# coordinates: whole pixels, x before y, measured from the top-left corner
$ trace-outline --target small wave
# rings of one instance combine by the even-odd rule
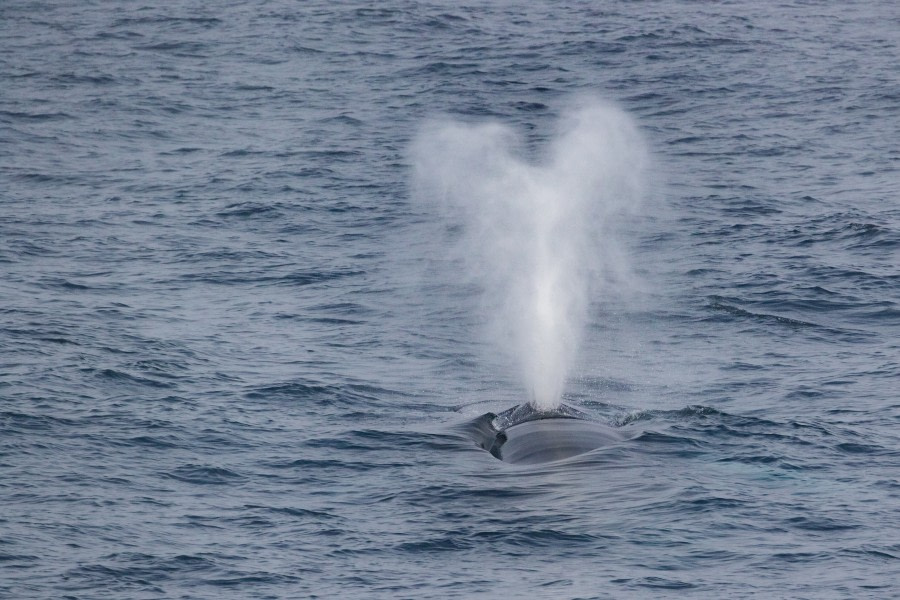
[[[858,548],[842,550],[842,554],[849,555],[855,557],[860,557],[866,560],[871,559],[887,561],[891,561],[900,560],[900,547],[892,548],[893,553],[886,550],[863,546]]]
[[[118,79],[110,75],[87,75],[63,74],[52,77],[53,83],[65,84],[111,85],[119,82]]]
[[[620,426],[624,426],[645,421],[660,419],[666,421],[679,421],[696,417],[720,416],[728,414],[711,407],[698,405],[689,405],[688,407],[673,411],[643,410],[636,410],[628,413],[617,418],[616,424]]]
[[[325,511],[293,507],[282,507],[266,506],[249,504],[242,507],[246,510],[255,510],[287,515],[293,517],[311,518],[317,520],[343,520],[341,517]]]
[[[850,454],[865,454],[872,455],[895,454],[900,454],[897,452],[891,452],[880,446],[854,442],[844,442],[836,445],[835,448],[843,453]]]
[[[599,56],[607,54],[620,54],[627,51],[628,45],[620,42],[611,42],[595,40],[571,41],[566,40],[560,46],[558,50],[559,55],[565,56],[570,55],[582,55],[586,53],[595,59]]]
[[[825,516],[817,515],[815,516],[800,516],[789,518],[784,521],[785,525],[792,528],[810,531],[836,531],[856,529],[860,527],[857,524],[839,521]]]
[[[349,431],[340,438],[330,437],[315,438],[306,442],[306,446],[316,448],[327,448],[343,450],[368,450],[385,449],[395,451],[400,448],[429,450],[433,451],[456,450],[468,446],[462,437],[446,433],[423,433],[403,431],[389,431],[369,429]]]
[[[362,125],[363,121],[350,116],[346,114],[342,114],[337,116],[320,119],[317,122],[325,124],[328,123],[334,123],[343,125],[358,126]]]
[[[625,580],[621,582],[628,581],[630,585],[642,588],[673,590],[682,590],[696,588],[696,584],[679,580],[654,576],[650,576],[635,580]]]
[[[132,596],[139,590],[143,591],[140,595],[150,592],[155,596],[166,594],[158,584],[180,577],[194,577],[217,571],[227,557],[212,554],[200,555],[190,555],[160,556],[137,552],[124,552],[107,555],[100,558],[98,562],[84,564],[65,573],[64,579],[69,582],[66,587],[75,590],[83,589],[86,585],[96,588],[102,587],[110,591],[116,591],[123,596]]]
[[[164,477],[192,484],[209,485],[225,485],[243,479],[243,476],[226,468],[216,467],[205,465],[190,464],[181,466],[170,472],[162,473]]]
[[[93,373],[96,377],[114,382],[132,385],[136,385],[157,388],[167,389],[176,386],[171,382],[158,380],[131,374],[120,370],[109,368],[102,369],[90,368],[84,368],[80,370],[85,373]]]
[[[298,153],[300,155],[310,159],[318,159],[322,158],[327,159],[340,159],[344,158],[349,159],[361,156],[361,152],[354,150],[333,149],[331,150],[305,150]]]
[[[279,402],[301,402],[305,404],[311,402],[325,406],[342,406],[355,409],[383,405],[408,394],[381,387],[364,384],[349,383],[342,385],[333,385],[307,380],[271,384],[254,388],[245,392],[245,397],[249,399]]]
[[[421,23],[421,26],[427,29],[449,30],[458,27],[463,24],[469,24],[470,20],[463,16],[446,13],[433,16]]]
[[[0,117],[6,117],[11,119],[20,120],[39,121],[37,122],[64,120],[76,118],[74,116],[63,112],[37,113],[18,112],[14,111],[0,110]]]
[[[481,485],[475,486],[464,486],[438,485],[436,486],[428,486],[407,492],[404,495],[406,502],[413,505],[430,506],[438,506],[450,502],[456,502],[471,503],[477,501],[496,501],[519,500],[544,495],[544,492],[531,486],[502,486],[498,485],[490,486]]]
[[[180,57],[187,57],[200,58],[207,57],[204,53],[208,48],[208,44],[202,42],[186,41],[176,41],[172,42],[163,42],[134,46],[134,50],[165,53]]]
[[[754,312],[738,307],[723,300],[725,299],[717,296],[712,296],[709,300],[708,306],[711,310],[727,314],[734,317],[751,319],[760,322],[782,325],[797,329],[820,329],[839,333],[837,331],[813,322],[796,319],[772,314]],[[704,320],[715,320],[715,318],[708,318]]]
[[[40,560],[40,557],[32,555],[22,554],[9,554],[0,552],[0,564],[4,564],[4,566],[12,568],[18,567],[19,568],[28,566]]]
[[[100,31],[93,36],[92,40],[125,40],[139,38],[144,38],[143,34],[132,31]]]
[[[250,272],[241,273],[229,270],[220,270],[218,271],[205,271],[201,273],[192,273],[181,275],[180,279],[184,281],[195,281],[221,285],[255,284],[277,286],[305,286],[329,282],[341,278],[364,274],[366,272],[351,270],[319,271],[299,271],[282,275],[274,275],[266,273]]]
[[[116,19],[113,23],[114,27],[149,24],[184,23],[194,25],[216,26],[222,23],[222,20],[216,17],[184,16],[177,16],[157,14],[156,15],[137,17],[125,17]]]
[[[71,427],[77,424],[75,420],[47,415],[42,415],[8,411],[0,412],[0,417],[3,430],[16,432],[41,430],[47,431],[59,426]]]
[[[512,104],[514,109],[519,111],[531,113],[540,112],[544,112],[550,109],[546,104],[538,102],[529,102],[519,101]]]
[[[900,234],[895,230],[885,225],[868,220],[871,216],[855,212],[835,212],[812,220],[807,224],[795,227],[788,232],[787,241],[801,247],[808,247],[816,245],[838,245],[848,250],[861,250],[888,249],[900,247]]]
[[[242,202],[240,203],[231,204],[215,214],[221,217],[253,217],[263,215],[270,217],[280,217],[278,207],[273,205],[250,202]]]
[[[147,435],[143,435],[130,438],[122,442],[121,445],[126,446],[140,446],[159,449],[173,449],[183,446],[183,443],[178,443],[157,437]],[[167,436],[171,438],[174,436]]]
[[[204,582],[210,585],[220,587],[233,588],[248,585],[254,589],[258,586],[263,585],[280,584],[286,586],[287,589],[296,584],[303,581],[302,577],[262,571],[257,571],[230,577],[209,579]]]
[[[673,434],[647,430],[643,432],[633,439],[642,444],[659,444],[669,446],[679,446],[698,449],[707,447],[708,443],[690,436]],[[678,453],[684,455],[683,451]]]

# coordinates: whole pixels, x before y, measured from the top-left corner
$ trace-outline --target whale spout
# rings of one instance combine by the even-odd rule
[[[550,410],[539,410],[528,404],[521,404],[499,414],[487,413],[466,424],[466,432],[475,443],[499,459],[514,464],[537,464],[560,460],[586,453],[598,448],[612,445],[625,439],[624,435],[613,427],[592,420],[584,413],[566,405]]]

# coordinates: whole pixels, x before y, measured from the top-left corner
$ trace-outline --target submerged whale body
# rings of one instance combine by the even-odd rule
[[[529,404],[522,404],[498,414],[487,413],[472,421],[468,428],[470,436],[477,444],[497,458],[506,462],[518,464],[535,464],[560,460],[585,453],[624,440],[625,436],[610,426],[590,420],[586,414],[566,405],[562,405],[556,409],[544,411],[536,409]]]

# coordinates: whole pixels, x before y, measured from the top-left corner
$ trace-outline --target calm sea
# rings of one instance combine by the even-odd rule
[[[233,598],[893,598],[900,587],[900,11],[891,0],[848,2],[346,2],[4,1],[0,7],[0,598]],[[410,199],[410,145],[430,118],[501,123],[519,132],[529,152],[544,148],[568,99],[580,93],[617,103],[640,127],[652,157],[644,207],[616,232],[638,282],[630,294],[597,293],[564,401],[628,432],[631,440],[566,461],[526,467],[502,463],[458,433],[460,422],[521,403],[527,397],[517,372],[480,332],[478,289],[431,275],[438,240],[424,237],[440,220]]]

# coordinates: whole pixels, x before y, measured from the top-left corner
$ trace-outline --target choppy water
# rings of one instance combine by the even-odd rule
[[[809,3],[557,2],[531,3],[331,2],[11,2],[0,7],[0,596],[11,598],[466,598],[481,594],[534,598],[723,597],[889,598],[900,579],[900,177],[900,13],[893,2]],[[492,118],[521,128],[536,149],[547,139],[565,98],[577,91],[615,100],[639,121],[654,155],[653,193],[643,214],[621,233],[643,286],[631,296],[600,296],[565,401],[628,431],[635,439],[567,461],[523,468],[500,462],[456,432],[458,423],[523,401],[516,374],[480,340],[472,289],[425,277],[418,227],[430,217],[410,202],[407,147],[425,119],[439,113],[466,119]]]

